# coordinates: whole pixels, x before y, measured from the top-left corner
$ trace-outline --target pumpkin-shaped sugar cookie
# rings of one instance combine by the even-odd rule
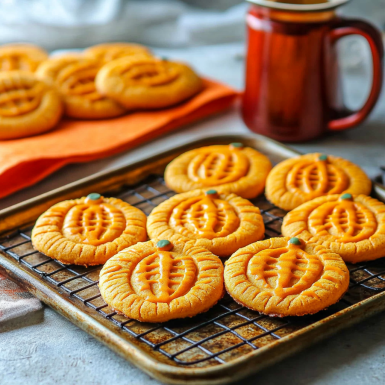
[[[41,48],[31,44],[21,44],[9,44],[0,46],[0,71],[7,71],[20,70],[28,72],[34,72],[40,63],[47,59],[48,57],[47,53]]]
[[[349,281],[349,271],[340,256],[322,246],[305,242],[298,238],[284,238],[280,237],[257,242],[239,250],[226,262],[224,277],[227,291],[235,301],[249,308],[271,316],[298,316],[315,313],[337,302],[348,289]]]
[[[101,270],[99,284],[101,294],[105,301],[116,311],[125,315],[130,318],[146,322],[164,322],[172,319],[190,317],[206,311],[216,304],[223,295],[224,291],[223,278],[223,266],[219,258],[203,248],[194,246],[190,243],[174,245],[167,240],[159,240],[155,239],[144,243],[139,243],[121,252],[109,260]]]
[[[59,94],[55,89],[44,82],[37,79],[32,73],[21,71],[11,71],[9,72],[0,72],[0,139],[13,139],[42,133],[51,129],[58,123],[62,114],[62,102]]]
[[[242,143],[232,143],[228,145],[216,145],[208,146],[188,151],[174,159],[167,167],[165,173],[165,179],[167,186],[177,192],[184,192],[196,189],[205,188],[215,188],[217,191],[225,193],[234,193],[245,198],[254,198],[262,192],[265,186],[265,181],[272,167],[271,163],[267,157],[259,152],[249,147],[245,147]]]
[[[97,60],[102,63],[108,63],[119,58],[124,57],[137,55],[139,54],[152,56],[148,48],[142,45],[129,43],[104,43],[106,44],[101,44],[90,47],[84,50],[84,56]]]
[[[96,79],[97,88],[99,92],[117,101],[130,110],[147,109],[156,109],[168,107],[176,104],[185,100],[199,92],[203,86],[201,80],[192,69],[185,64],[161,59],[145,55],[135,55],[131,57],[124,57],[113,61],[104,65],[99,72]]]
[[[121,115],[126,111],[123,107],[113,100],[100,94],[96,89],[95,84],[95,78],[101,64],[96,60],[85,58],[80,55],[70,54],[51,58],[40,65],[36,72],[38,77],[55,86],[61,94],[64,102],[65,112],[67,116],[84,119],[98,119],[111,118]]]
[[[343,193],[360,194],[369,194],[371,190],[371,182],[365,173],[361,168],[349,161],[338,157],[318,153],[314,153],[288,159],[275,166],[269,175],[266,182],[266,196],[272,203],[281,208],[288,211],[293,209],[304,203],[321,196]]]
[[[32,243],[35,249],[66,264],[73,264],[89,266],[103,264],[114,255],[125,248],[147,239],[146,228],[146,215],[138,209],[119,199],[113,198],[105,198],[96,193],[92,193],[85,197],[79,199],[63,201],[54,205],[39,217],[32,232]]]
[[[355,263],[363,261],[376,259],[385,256],[385,205],[380,201],[365,195],[353,196],[348,193],[331,195],[317,198],[300,206],[285,216],[281,232],[286,236],[297,236],[307,241],[323,245],[340,255],[347,262]]]
[[[214,190],[196,190],[176,195],[154,208],[148,219],[148,233],[151,238],[166,238],[175,244],[180,242],[184,243],[192,239],[194,245],[204,247],[219,256],[224,257],[229,256],[238,249],[263,238],[265,229],[260,210],[247,200],[233,194],[219,194]]]

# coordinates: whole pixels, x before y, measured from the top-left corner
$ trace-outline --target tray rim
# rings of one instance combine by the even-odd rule
[[[361,320],[385,309],[385,292],[376,294],[349,307],[286,336],[270,344],[224,364],[206,368],[194,368],[172,365],[161,362],[130,341],[120,338],[118,334],[101,324],[95,317],[88,314],[79,309],[57,293],[50,287],[50,283],[39,279],[38,274],[28,270],[15,260],[11,261],[0,252],[0,265],[16,280],[22,279],[27,288],[56,311],[87,332],[148,374],[162,381],[178,384],[182,383],[197,384],[221,384],[231,382],[244,377],[286,357]],[[194,147],[205,141],[259,141],[264,142],[294,156],[302,153],[276,141],[257,134],[230,133],[222,136],[218,135],[201,135],[196,140],[188,142],[182,140],[182,145],[158,152],[153,155],[118,167],[97,173],[9,207],[0,211],[0,220],[44,201],[54,198],[59,195],[69,193],[73,190],[109,177],[114,173],[125,172],[157,158],[163,158],[186,147]],[[49,295],[53,296],[56,301],[71,307],[71,313],[56,305]],[[379,183],[373,183],[376,192],[385,197],[385,190]],[[81,319],[86,319],[96,327],[92,331]],[[258,362],[258,357],[267,355],[267,360]],[[121,344],[127,344],[126,349],[119,349]],[[244,370],[239,374],[239,368]]]

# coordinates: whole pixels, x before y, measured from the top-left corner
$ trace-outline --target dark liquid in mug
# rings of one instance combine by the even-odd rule
[[[328,42],[328,34],[335,19],[319,22],[295,22],[271,20],[263,14],[260,7],[252,6],[247,17],[249,39],[246,66],[246,83],[242,110],[244,122],[252,131],[283,141],[303,141],[318,137],[326,131],[328,121],[334,118],[343,108],[335,47]]]

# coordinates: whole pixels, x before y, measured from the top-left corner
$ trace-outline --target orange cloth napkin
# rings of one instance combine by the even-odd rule
[[[205,87],[203,91],[188,101],[175,107],[163,110],[147,112],[136,112],[117,118],[99,121],[63,120],[55,130],[38,136],[21,139],[5,141],[0,141],[0,198],[8,195],[20,189],[30,186],[67,164],[75,162],[85,162],[109,156],[137,145],[174,129],[225,109],[231,105],[238,93],[230,87],[205,79]]]

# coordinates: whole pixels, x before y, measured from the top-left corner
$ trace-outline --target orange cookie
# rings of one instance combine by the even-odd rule
[[[32,232],[32,243],[35,249],[65,264],[72,264],[88,266],[102,264],[120,251],[139,242],[147,240],[146,228],[146,216],[138,209],[119,199],[113,198],[105,198],[95,193],[79,199],[64,201],[56,204],[40,216]]]
[[[305,242],[297,238],[284,238],[280,237],[257,242],[239,250],[226,262],[224,277],[227,291],[235,301],[249,308],[271,316],[300,316],[308,314],[313,314],[336,303],[348,289],[349,281],[349,271],[340,256],[322,246]]]
[[[264,188],[266,179],[270,171],[272,166],[268,158],[259,152],[249,147],[244,147],[242,143],[233,143],[229,145],[216,145],[204,147],[192,150],[182,154],[172,161],[167,167],[165,173],[165,179],[167,186],[179,193],[197,189],[213,187],[219,192],[228,193],[234,193],[244,198],[253,198],[260,194]]]
[[[34,45],[28,44],[11,44],[7,45],[0,46],[0,71],[5,71],[20,70],[28,72],[34,72],[40,63],[48,58],[46,51]]]
[[[385,257],[385,205],[377,200],[365,195],[352,196],[349,192],[341,195],[329,195],[317,198],[300,206],[286,215],[282,227],[282,233],[286,236],[297,236],[307,241],[323,245],[341,256],[347,262],[355,263]]]
[[[65,106],[65,113],[67,116],[84,119],[100,119],[116,117],[124,113],[125,109],[115,101],[102,95],[96,90],[95,83],[95,78],[100,66],[96,60],[84,58],[80,55],[72,54],[51,58],[40,65],[36,72],[38,77],[56,86],[63,98]]]
[[[172,319],[190,317],[208,310],[218,302],[224,294],[223,275],[223,266],[218,257],[201,247],[195,247],[191,243],[173,245],[167,240],[155,240],[137,244],[121,252],[106,262],[100,273],[99,287],[103,298],[114,310],[130,318],[146,322],[164,322]]]
[[[13,139],[38,134],[52,129],[58,122],[62,114],[62,103],[59,93],[53,88],[42,81],[39,81],[32,73],[20,71],[11,71],[9,72],[0,72],[0,139]]]
[[[187,99],[199,92],[203,86],[202,81],[191,68],[184,64],[160,59],[146,55],[138,55],[130,57],[124,57],[113,61],[104,65],[99,72],[96,78],[96,85],[99,92],[117,101],[130,110],[145,109],[156,109],[168,107],[174,105]]]
[[[371,190],[371,182],[365,173],[361,168],[349,161],[338,157],[318,153],[314,153],[288,159],[275,166],[269,175],[266,182],[266,195],[267,199],[277,206],[287,211],[291,210],[308,201],[320,196],[343,193],[345,192],[353,194],[369,194]]]
[[[161,238],[168,239],[175,244],[193,240],[194,245],[204,247],[220,257],[227,257],[240,248],[263,238],[265,229],[260,210],[247,200],[233,194],[219,194],[214,190],[194,190],[189,192],[176,195],[154,208],[148,219],[148,224],[147,228],[150,238]]]
[[[124,57],[138,55],[138,54],[151,56],[151,53],[147,47],[138,44],[124,43],[108,43],[104,44],[101,44],[90,47],[84,51],[84,55],[90,58],[95,59],[102,63],[108,63],[114,60]]]

